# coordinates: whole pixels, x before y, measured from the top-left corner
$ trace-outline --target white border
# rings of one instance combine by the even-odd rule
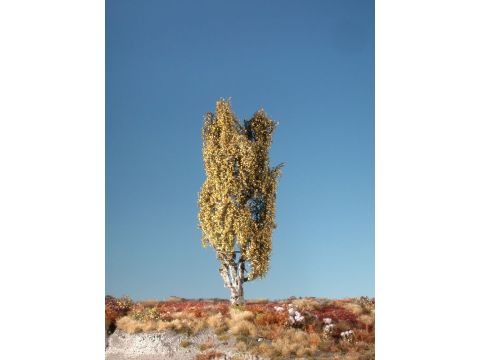
[[[0,359],[95,359],[104,357],[103,303],[104,289],[104,50],[104,2],[91,0],[78,2],[45,0],[1,2],[0,11],[0,236],[1,245],[0,256],[1,292]]]
[[[479,315],[478,311],[480,195],[480,133],[479,129],[480,74],[478,2],[472,1],[379,1],[376,5],[376,338],[376,359],[467,359],[478,353],[477,347]]]

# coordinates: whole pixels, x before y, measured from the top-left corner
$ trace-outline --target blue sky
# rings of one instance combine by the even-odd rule
[[[265,279],[245,284],[245,298],[283,298],[291,296],[313,296],[337,298],[363,295],[374,296],[374,2],[353,0],[303,1],[146,1],[106,0],[106,293],[117,296],[128,295],[135,299],[162,298],[173,295],[191,298],[229,297],[218,272],[218,264],[212,248],[202,248],[197,217],[197,195],[205,178],[201,150],[201,131],[204,113],[214,110],[216,99],[231,97],[233,110],[240,120],[246,119],[263,107],[271,118],[280,123],[275,132],[271,152],[271,165],[286,162],[277,192],[277,228],[274,232],[270,270]]]

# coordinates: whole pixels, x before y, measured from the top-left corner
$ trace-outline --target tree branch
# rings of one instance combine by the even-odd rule
[[[238,285],[240,286],[240,282],[244,282],[245,264],[245,260],[242,255],[239,260],[238,269],[238,275],[237,282],[239,283]]]

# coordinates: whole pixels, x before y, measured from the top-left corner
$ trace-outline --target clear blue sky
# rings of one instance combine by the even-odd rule
[[[135,299],[162,298],[172,295],[192,298],[229,297],[218,272],[218,264],[212,248],[202,248],[197,217],[197,194],[205,178],[201,152],[201,132],[204,112],[213,111],[216,99],[231,97],[233,110],[241,121],[262,108],[280,124],[276,130],[271,151],[271,165],[286,163],[278,188],[276,221],[270,270],[265,279],[245,284],[245,298],[282,298],[290,296],[315,296],[336,298],[374,294],[374,2],[361,0],[295,1],[186,1],[106,0],[106,294],[128,295]]]

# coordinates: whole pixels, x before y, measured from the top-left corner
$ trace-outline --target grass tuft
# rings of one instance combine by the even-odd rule
[[[217,351],[210,351],[204,354],[197,354],[196,356],[196,360],[208,360],[212,359],[221,358],[225,356],[225,354]]]
[[[182,348],[185,348],[190,346],[191,344],[192,346],[192,342],[184,339],[185,340],[181,340],[179,344]]]

